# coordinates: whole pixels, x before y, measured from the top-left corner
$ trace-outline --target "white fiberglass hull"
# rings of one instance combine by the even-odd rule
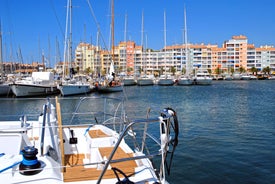
[[[137,84],[137,83],[134,79],[130,79],[129,77],[129,79],[125,78],[124,80],[123,78],[123,85],[126,86],[132,86]]]
[[[159,79],[158,84],[158,85],[163,86],[170,86],[174,84],[174,83],[173,79]]]
[[[147,78],[145,79],[138,79],[137,81],[137,85],[141,86],[145,86],[154,85],[154,81],[151,79]]]
[[[11,87],[11,89],[13,93],[16,97],[22,97],[33,96],[37,96],[50,95],[59,93],[59,91],[56,86],[43,85],[39,85],[21,84],[12,84]]]
[[[187,78],[183,78],[178,80],[178,85],[184,85],[182,86],[187,85],[185,86],[189,85],[193,85],[193,80]]]
[[[86,94],[91,92],[91,89],[89,84],[82,85],[80,84],[65,84],[63,85],[59,85],[58,88],[60,91],[62,95],[62,96],[66,96],[82,94]]]
[[[207,78],[201,77],[203,78],[196,78],[195,80],[195,84],[198,85],[211,85],[212,83],[212,78]]]

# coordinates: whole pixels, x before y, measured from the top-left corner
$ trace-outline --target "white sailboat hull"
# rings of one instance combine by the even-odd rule
[[[58,88],[60,91],[62,95],[62,96],[66,96],[82,94],[86,94],[91,92],[91,88],[90,85],[86,84],[81,85],[77,84],[65,84],[63,85],[59,85]]]
[[[183,85],[181,86],[187,85],[185,86],[189,85],[193,85],[193,80],[188,78],[182,78],[178,80],[178,85]]]
[[[141,86],[145,86],[154,85],[154,83],[152,79],[146,78],[148,79],[138,79],[137,81],[137,85]]]
[[[137,84],[137,83],[134,79],[126,78],[124,79],[123,80],[123,85],[126,86],[132,86]]]
[[[158,85],[163,86],[170,86],[174,84],[174,80],[172,79],[159,79],[158,84]]]

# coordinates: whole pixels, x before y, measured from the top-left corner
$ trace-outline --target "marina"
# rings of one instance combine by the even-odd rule
[[[49,184],[54,183],[85,184],[134,184],[217,184],[275,184],[275,55],[273,23],[275,1],[263,2],[255,0],[249,3],[235,0],[220,3],[204,1],[192,2],[179,1],[157,3],[153,1],[78,1],[74,0],[54,1],[37,1],[33,0],[19,1],[1,0],[0,6],[0,183],[10,183]]]
[[[213,81],[212,85],[206,86],[194,85],[192,87],[186,86],[161,86],[157,85],[149,86],[124,86],[124,93],[116,93],[104,94],[109,97],[116,97],[125,96],[125,107],[128,117],[135,118],[146,117],[147,106],[153,109],[158,109],[161,107],[173,107],[177,113],[179,121],[179,143],[175,152],[171,174],[166,179],[171,183],[188,183],[192,184],[199,183],[275,183],[275,177],[274,172],[275,164],[274,155],[275,147],[273,143],[275,139],[274,129],[275,125],[273,119],[275,118],[274,114],[275,104],[273,99],[275,99],[275,85],[274,80],[235,80],[225,81]],[[45,104],[45,99],[37,98],[1,98],[0,105],[6,108],[1,108],[0,116],[5,118],[13,112],[15,116],[41,111],[41,105]],[[60,102],[64,105],[62,111],[64,114],[73,110],[76,105],[79,98],[85,96],[103,96],[95,92],[91,94],[60,98]],[[63,118],[63,123],[69,123],[70,119]]]

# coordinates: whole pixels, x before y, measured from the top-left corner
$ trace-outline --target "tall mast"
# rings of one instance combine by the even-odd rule
[[[189,69],[190,69],[188,56],[187,51],[188,51],[187,42],[187,27],[186,14],[186,10],[184,6],[184,35],[185,49],[186,66],[186,74],[189,75]]]
[[[112,0],[112,4],[111,11],[112,15],[111,28],[111,33],[112,47],[112,61],[114,61],[114,0]]]
[[[123,72],[127,72],[127,39],[126,41],[127,37],[127,12],[125,15],[125,22],[124,35],[125,49],[125,62],[124,67],[125,65],[125,71]]]
[[[142,62],[144,62],[143,59],[143,48],[144,42],[143,44],[144,34],[144,13],[142,10],[142,18],[141,33],[141,58],[142,56],[141,61],[141,70],[142,68],[144,63]],[[145,74],[146,76],[146,71]]]
[[[69,46],[69,56],[68,60],[69,64],[69,68],[73,67],[71,66],[72,58],[72,0],[70,0],[69,5],[69,14],[70,18],[69,31],[69,44],[68,42]]]
[[[166,13],[164,10],[164,65],[165,63],[164,70],[166,76]]]

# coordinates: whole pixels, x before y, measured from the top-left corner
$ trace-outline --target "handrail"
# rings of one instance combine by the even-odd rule
[[[121,133],[108,159],[98,179],[97,184],[101,184],[100,183],[107,169],[111,162],[113,157],[119,146],[121,142],[125,136],[128,130],[134,125],[138,123],[146,123],[159,122],[160,119],[158,118],[151,118],[153,119],[148,119],[145,121],[133,121],[127,125]]]
[[[44,112],[43,110],[43,116],[42,129],[41,138],[40,151],[41,155],[43,155],[44,149],[44,143],[45,131],[46,117],[47,109],[47,105],[46,103],[43,107]]]

